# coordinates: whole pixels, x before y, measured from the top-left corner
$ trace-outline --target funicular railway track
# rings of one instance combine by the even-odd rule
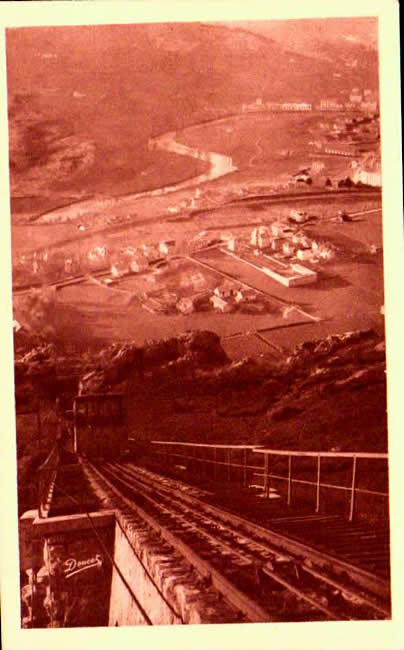
[[[135,511],[139,515],[170,544],[174,546],[225,598],[238,608],[245,619],[253,622],[268,621],[367,620],[389,618],[388,588],[378,577],[366,576],[372,588],[364,590],[363,581],[357,581],[357,570],[345,562],[340,563],[301,544],[290,546],[286,537],[206,502],[207,492],[162,476],[131,463],[110,462],[97,465],[85,462],[85,470],[91,480],[109,496],[118,509],[122,507]]]

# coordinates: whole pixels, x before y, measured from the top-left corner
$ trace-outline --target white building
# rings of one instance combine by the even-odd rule
[[[73,260],[70,258],[66,258],[65,260],[64,269],[65,273],[69,273],[68,274],[72,273],[73,269]]]
[[[352,89],[349,99],[352,104],[360,104],[362,101],[362,94],[358,88],[353,88],[355,89]]]
[[[292,209],[290,213],[290,219],[297,223],[304,223],[308,221],[309,217],[307,212],[294,209]]]
[[[219,296],[218,295],[214,295],[210,297],[210,301],[214,308],[215,309],[222,312],[223,313],[227,313],[231,311],[232,311],[232,305],[230,304],[225,300]]]
[[[234,300],[238,303],[243,302],[254,302],[257,300],[257,296],[256,292],[252,289],[245,288],[241,288],[236,291],[236,292],[234,296]]]
[[[129,267],[127,263],[123,261],[119,260],[116,260],[118,261],[112,263],[111,268],[111,275],[115,278],[123,277],[129,273]]]
[[[234,252],[236,248],[236,240],[235,236],[231,233],[222,233],[220,236],[221,241],[225,244],[228,250]]]
[[[261,249],[271,246],[272,238],[271,233],[268,227],[264,226],[260,226],[253,229],[251,235],[250,241],[251,245],[257,247]]]
[[[142,253],[147,259],[149,263],[151,263],[161,259],[161,255],[156,247],[151,245],[142,244],[140,248],[141,248]]]
[[[168,255],[172,254],[175,249],[175,244],[176,244],[175,240],[171,239],[173,240],[164,240],[159,242],[158,249],[160,254],[164,256],[168,256]]]
[[[289,241],[285,241],[283,244],[282,249],[283,254],[288,257],[290,257],[294,255],[296,250],[295,246],[290,242]]]
[[[312,256],[312,252],[311,249],[299,249],[296,254],[297,258],[302,261],[306,261],[310,260]]]

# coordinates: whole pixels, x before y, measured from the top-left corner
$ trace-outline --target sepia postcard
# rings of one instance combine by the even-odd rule
[[[402,333],[403,232],[398,3],[369,1],[296,3],[152,2],[4,2],[0,8],[2,260],[2,483],[1,599],[3,648],[125,648],[300,649],[399,650],[404,646],[402,546],[401,396],[404,379]]]

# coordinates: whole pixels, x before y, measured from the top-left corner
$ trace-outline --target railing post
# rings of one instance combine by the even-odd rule
[[[230,483],[230,454],[231,450],[229,448],[227,451],[227,478]]]
[[[246,487],[247,485],[247,448],[244,448],[243,453],[243,486]]]
[[[214,466],[213,464],[214,470],[214,479],[216,482],[217,476],[217,448],[215,445],[214,450]]]
[[[288,486],[287,503],[288,507],[291,503],[291,498],[292,478],[292,457],[290,454],[288,457]]]
[[[38,397],[37,406],[37,420],[38,440],[38,452],[40,453],[42,450],[42,428],[40,410],[40,397]]]
[[[316,496],[316,513],[318,513],[320,508],[320,480],[321,462],[321,458],[320,453],[317,457],[317,475]]]
[[[78,453],[78,444],[77,423],[77,403],[75,399],[73,401],[73,449],[74,453]]]
[[[351,488],[350,510],[349,517],[349,521],[353,520],[355,504],[355,495],[356,481],[357,459],[356,455],[353,455],[352,481]]]
[[[268,467],[269,463],[268,454],[264,454],[264,490],[265,498],[268,498],[269,494]]]

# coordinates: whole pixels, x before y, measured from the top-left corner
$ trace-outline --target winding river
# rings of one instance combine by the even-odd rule
[[[233,165],[232,158],[216,152],[204,151],[188,146],[176,140],[177,132],[171,131],[149,140],[148,146],[150,150],[161,150],[185,156],[189,156],[208,163],[208,171],[186,180],[151,190],[113,198],[92,198],[49,211],[39,216],[35,223],[66,223],[104,209],[118,208],[137,199],[160,196],[197,186],[203,183],[208,182],[237,171],[237,167]],[[181,134],[185,134],[188,129],[194,128],[194,126],[183,130]],[[222,122],[223,118],[216,121]]]

